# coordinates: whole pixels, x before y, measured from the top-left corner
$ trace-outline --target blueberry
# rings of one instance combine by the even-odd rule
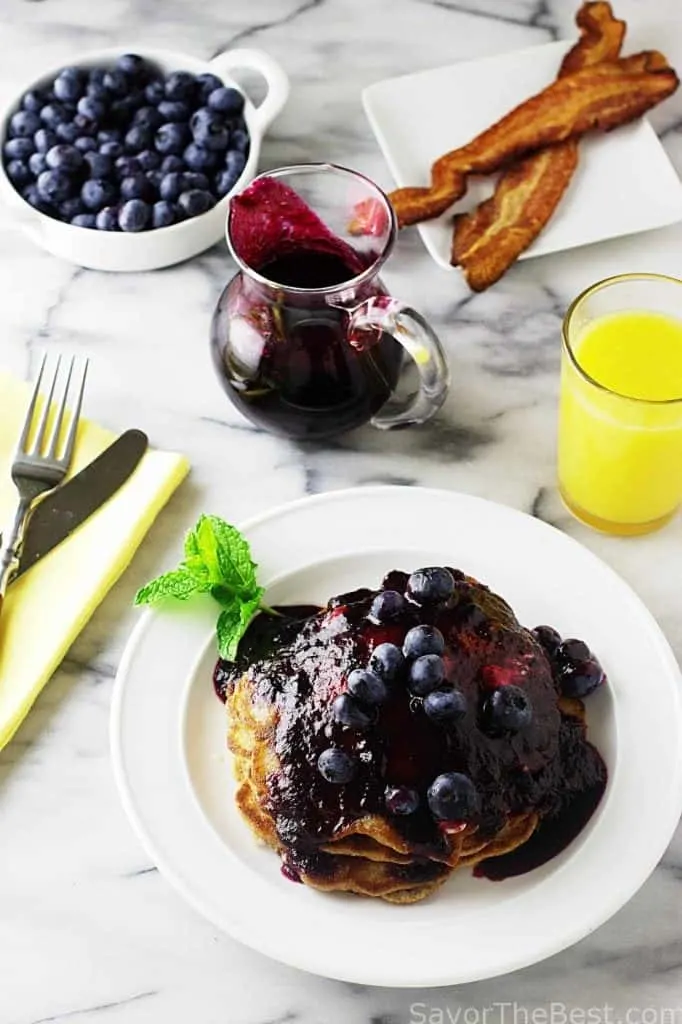
[[[85,95],[98,102],[107,105],[111,100],[111,95],[104,86],[103,82],[90,82],[86,88]]]
[[[71,178],[63,172],[58,170],[46,170],[39,175],[37,179],[37,186],[39,194],[44,200],[54,203],[60,202],[69,197],[73,187]]]
[[[80,199],[76,197],[72,197],[59,204],[58,211],[63,220],[70,221],[76,216],[86,212]]]
[[[186,163],[190,170],[197,171],[211,170],[217,166],[218,162],[218,155],[213,151],[207,149],[195,143],[190,143],[184,150],[183,155]]]
[[[135,112],[143,103],[144,98],[142,93],[142,102],[137,93],[133,93],[123,98],[116,100],[111,104],[110,111],[111,119],[125,131],[128,129],[131,120]]]
[[[98,230],[113,231],[119,231],[119,226],[118,217],[119,213],[118,208],[114,206],[105,206],[96,214],[96,226]]]
[[[149,149],[153,143],[152,132],[150,128],[138,124],[132,126],[126,134],[124,140],[125,146],[129,153],[138,153],[143,150]]]
[[[84,158],[85,164],[88,169],[89,176],[93,178],[102,179],[110,177],[113,170],[112,158],[101,152],[94,151],[85,153]]]
[[[130,81],[127,75],[117,67],[106,71],[102,83],[105,90],[114,96],[121,97],[127,94],[130,87]]]
[[[21,100],[21,109],[38,114],[47,101],[44,94],[38,90],[28,90],[23,96]]]
[[[151,214],[151,210],[148,204],[140,199],[131,199],[123,204],[119,212],[119,227],[125,232],[137,232],[143,230],[148,226]]]
[[[226,153],[225,160],[225,166],[226,170],[239,176],[242,172],[246,164],[246,157],[244,153],[237,150],[230,150]]]
[[[116,68],[131,78],[136,79],[140,79],[146,77],[149,72],[149,67],[145,59],[138,55],[133,53],[128,53],[119,57],[116,62]]]
[[[44,125],[54,129],[60,124],[68,119],[64,108],[59,102],[52,102],[44,106],[40,113],[40,118]]]
[[[529,725],[532,719],[532,707],[529,699],[525,691],[519,687],[509,684],[500,687],[492,692],[483,706],[484,723],[489,730],[495,732],[515,732]]]
[[[203,214],[212,208],[215,204],[215,199],[209,192],[197,189],[193,189],[188,191],[184,191],[178,198],[178,203],[183,209],[188,217],[192,217]]]
[[[77,112],[72,123],[78,131],[79,135],[94,136],[97,130],[97,123]]]
[[[35,152],[29,157],[28,164],[29,168],[34,177],[36,177],[47,169],[46,155],[43,153]]]
[[[83,90],[83,79],[76,69],[69,69],[63,71],[55,78],[53,86],[53,91],[56,98],[61,101],[72,102],[76,102],[82,94]]]
[[[186,102],[165,99],[158,104],[158,113],[161,119],[159,124],[164,122],[173,123],[186,123],[189,119],[191,112],[190,108]]]
[[[388,812],[394,815],[409,815],[413,813],[417,810],[420,801],[418,793],[413,789],[407,786],[387,786],[384,795],[385,805]]]
[[[385,680],[392,680],[398,675],[404,664],[403,654],[397,646],[391,643],[386,642],[377,646],[372,653],[369,662],[369,667],[372,672]]]
[[[199,145],[211,150],[223,151],[227,148],[229,140],[229,131],[223,119],[217,114],[205,108],[201,108],[192,117],[190,125],[194,141]]]
[[[452,575],[447,569],[440,567],[428,567],[412,573],[407,582],[407,594],[411,599],[420,604],[433,604],[447,601],[453,595],[455,584]]]
[[[19,160],[26,161],[35,152],[35,145],[32,137],[19,136],[8,140],[4,145],[3,150],[3,154],[7,160]]]
[[[145,87],[145,98],[148,103],[154,106],[158,105],[165,97],[165,88],[163,80],[159,79],[154,79]]]
[[[436,654],[429,654],[418,657],[410,666],[408,686],[411,692],[418,696],[424,696],[434,690],[441,685],[445,677],[445,668],[442,658]]]
[[[606,677],[601,665],[596,657],[592,656],[581,662],[576,662],[560,667],[558,675],[558,682],[562,695],[572,698],[582,698],[589,695],[605,682]]]
[[[174,203],[173,205],[175,213],[176,223],[182,222],[187,219],[187,215],[183,207],[178,203]]]
[[[165,93],[168,100],[179,101],[190,100],[194,98],[196,91],[196,83],[194,75],[184,71],[172,72],[166,79],[165,88]]]
[[[163,175],[160,170],[153,169],[145,172],[144,173],[147,180],[154,189],[156,194],[159,190],[160,184],[163,178]]]
[[[54,145],[57,143],[57,137],[54,131],[44,128],[40,128],[34,135],[33,140],[35,147],[38,152],[45,153]]]
[[[403,596],[396,591],[389,590],[385,590],[378,593],[372,602],[370,610],[370,616],[379,623],[386,622],[396,619],[405,610],[405,602]]]
[[[215,75],[211,73],[204,73],[196,77],[196,82],[200,96],[205,100],[212,91],[223,87],[222,81]]]
[[[77,137],[73,145],[83,154],[89,152],[97,152],[97,142],[93,137],[86,135]]]
[[[237,115],[241,114],[244,107],[244,98],[241,92],[234,88],[222,86],[208,94],[207,102],[208,106],[213,110],[222,114]]]
[[[199,189],[205,191],[209,189],[209,180],[207,176],[199,172],[185,172],[182,177],[183,183],[183,191],[187,191],[193,189]]]
[[[59,144],[49,149],[46,155],[46,160],[49,167],[56,170],[61,170],[68,174],[73,174],[79,171],[83,164],[83,156],[78,149],[74,146],[63,144]]]
[[[147,149],[140,152],[137,157],[138,163],[143,171],[147,171],[159,169],[161,162],[161,157],[155,150]]]
[[[558,631],[551,627],[546,625],[540,625],[532,630],[532,634],[550,658],[554,657],[561,643],[562,639]]]
[[[442,633],[436,627],[429,625],[419,625],[410,629],[406,635],[403,645],[403,653],[405,657],[411,659],[430,654],[441,655],[445,649],[445,641]]]
[[[11,136],[18,137],[31,137],[41,128],[41,120],[36,112],[24,110],[20,110],[11,117],[9,124],[9,131]]]
[[[160,169],[164,174],[178,172],[183,172],[185,169],[185,164],[181,157],[173,154],[170,154],[162,158]]]
[[[122,140],[122,135],[121,130],[114,128],[98,130],[97,135],[97,141],[99,145],[110,142],[120,143]]]
[[[33,175],[26,162],[19,160],[12,160],[8,162],[5,168],[8,177],[19,190],[33,181]]]
[[[105,116],[106,110],[106,105],[103,101],[91,96],[84,96],[78,102],[77,107],[78,113],[82,114],[87,120],[98,122]]]
[[[117,176],[122,178],[139,174],[143,171],[137,158],[128,155],[124,155],[117,158],[114,165]]]
[[[220,197],[227,195],[232,189],[238,180],[240,175],[228,170],[222,170],[215,175],[214,184],[216,194]]]
[[[117,196],[117,192],[113,183],[106,179],[93,178],[84,182],[80,194],[84,205],[90,210],[97,212],[105,206],[110,205],[115,202]]]
[[[430,809],[434,817],[442,821],[457,822],[465,822],[470,820],[476,815],[478,808],[478,796],[474,785],[469,777],[457,772],[449,772],[438,776],[428,789],[427,798]]]
[[[177,200],[184,188],[184,175],[177,172],[173,172],[163,176],[159,188],[159,192],[162,199],[173,202]]]
[[[349,693],[363,703],[371,706],[382,704],[387,699],[388,693],[386,685],[382,679],[373,672],[362,669],[355,669],[349,673],[347,684]]]
[[[457,690],[437,690],[425,696],[424,705],[424,710],[431,719],[440,722],[454,721],[464,716],[467,708],[466,699],[463,693]]]
[[[131,200],[142,200],[149,201],[154,199],[154,189],[143,173],[138,173],[122,178],[119,186],[121,199],[124,201]]]
[[[99,152],[104,155],[110,157],[113,161],[123,155],[123,145],[118,141],[112,140],[102,142],[99,147]]]
[[[92,229],[96,227],[96,219],[94,214],[90,213],[81,213],[72,218],[70,223],[74,226],[84,228],[88,228]]]
[[[164,118],[156,108],[152,106],[145,106],[140,108],[134,113],[133,124],[140,125],[154,131],[159,127],[167,120],[173,120],[170,118]]]
[[[560,644],[555,652],[555,657],[558,664],[563,665],[568,665],[578,662],[583,662],[589,659],[591,655],[589,648],[584,642],[578,639],[569,638],[565,640]]]
[[[157,151],[163,155],[170,154],[178,155],[182,153],[185,147],[188,134],[187,126],[171,123],[162,125],[156,132],[154,138],[154,145]]]
[[[318,769],[323,778],[327,781],[334,784],[346,784],[354,778],[357,770],[357,764],[348,754],[337,748],[328,748],[321,753],[318,759]]]
[[[35,184],[30,184],[22,190],[22,196],[29,204],[40,212],[52,215],[54,212],[52,205],[42,198]]]
[[[248,132],[244,129],[235,129],[230,136],[230,148],[235,151],[246,153],[249,147],[249,137]]]
[[[336,722],[349,728],[360,731],[366,730],[370,725],[372,721],[372,716],[365,710],[360,705],[350,694],[342,694],[335,699],[333,706],[333,717]]]
[[[91,68],[88,74],[88,83],[93,84],[102,85],[106,73],[106,69],[99,67]]]
[[[80,129],[71,121],[64,121],[57,125],[55,131],[58,141],[68,145],[72,145],[81,133]]]

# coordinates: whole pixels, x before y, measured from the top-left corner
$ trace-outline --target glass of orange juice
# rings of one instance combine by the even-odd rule
[[[564,502],[576,517],[593,527],[612,534],[633,535],[653,531],[668,521],[682,503],[682,280],[653,274],[632,274],[609,278],[588,288],[573,302],[564,318],[558,449],[559,488]]]

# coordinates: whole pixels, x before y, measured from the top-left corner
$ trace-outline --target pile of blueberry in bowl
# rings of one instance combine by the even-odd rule
[[[209,64],[157,50],[143,54],[97,53],[81,65],[60,68],[22,92],[5,116],[2,132],[2,168],[0,190],[13,205],[27,229],[47,249],[82,265],[111,270],[149,269],[183,260],[215,243],[223,234],[228,196],[246,183],[255,171],[262,132],[287,99],[288,83],[283,71],[267,55],[256,51],[231,51]],[[261,72],[268,82],[268,94],[262,106],[256,109],[224,71],[245,65]]]

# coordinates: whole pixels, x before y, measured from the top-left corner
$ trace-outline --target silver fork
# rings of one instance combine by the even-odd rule
[[[77,361],[73,356],[69,362],[59,404],[55,413],[51,431],[47,439],[51,405],[60,373],[61,355],[57,360],[51,373],[46,373],[47,354],[43,354],[35,385],[12,464],[11,475],[19,496],[13,518],[3,533],[0,549],[0,608],[10,580],[19,564],[23,541],[31,512],[38,498],[58,486],[65,478],[72,459],[89,361],[84,360],[75,384],[71,418],[62,446],[60,439],[66,416],[67,403]],[[45,376],[45,402],[39,417],[35,411]]]

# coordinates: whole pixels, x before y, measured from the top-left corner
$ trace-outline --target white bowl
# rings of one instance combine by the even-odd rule
[[[286,73],[270,56],[260,50],[238,49],[224,52],[208,62],[184,54],[163,50],[149,50],[132,47],[131,51],[138,53],[167,73],[176,70],[185,70],[198,74],[212,72],[227,85],[243,90],[228,74],[233,69],[253,70],[260,73],[267,82],[267,93],[258,108],[245,96],[244,118],[250,135],[250,150],[245,168],[231,191],[208,212],[172,226],[136,233],[110,232],[72,226],[41,213],[30,206],[14,188],[0,162],[0,197],[10,208],[17,225],[37,244],[52,254],[87,268],[110,271],[141,271],[161,268],[188,259],[210,247],[223,237],[230,195],[243,189],[256,172],[263,135],[286,102],[289,92],[289,83]],[[4,112],[0,125],[1,138],[5,140],[8,120],[18,108],[22,94],[35,85],[52,80],[64,64],[23,86]],[[127,49],[119,47],[92,52],[75,62],[81,67],[94,67],[112,62]]]

